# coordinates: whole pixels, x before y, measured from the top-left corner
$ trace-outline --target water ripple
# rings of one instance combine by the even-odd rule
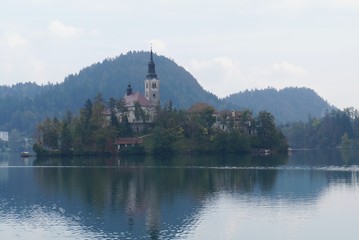
[[[335,165],[327,166],[269,166],[209,166],[163,166],[149,165],[147,166],[0,166],[0,169],[17,168],[50,168],[48,169],[57,168],[69,168],[88,169],[86,168],[93,169],[110,169],[108,168],[117,169],[177,169],[208,169],[229,170],[280,170],[303,171],[313,171],[346,172],[359,172],[359,165],[343,166],[333,166]]]

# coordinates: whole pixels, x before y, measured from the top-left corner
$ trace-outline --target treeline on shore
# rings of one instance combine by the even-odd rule
[[[359,148],[359,111],[352,107],[350,107],[343,110],[334,109],[325,113],[323,117],[317,118],[309,117],[308,121],[306,122],[301,121],[288,124],[281,126],[280,128],[286,136],[292,148],[305,148],[309,149],[322,148],[335,148],[339,147],[344,148]]]
[[[93,100],[87,100],[78,114],[66,113],[63,119],[47,118],[36,127],[34,150],[38,155],[85,155],[126,153],[133,154],[195,153],[244,153],[266,149],[276,152],[286,152],[288,148],[287,140],[275,124],[274,117],[268,112],[260,112],[255,118],[249,110],[241,112],[241,118],[236,120],[228,111],[221,114],[215,114],[215,109],[208,105],[204,104],[196,110],[188,111],[174,108],[170,102],[158,108],[156,116],[153,122],[149,123],[144,122],[142,131],[134,132],[126,117],[128,111],[123,101],[111,98],[106,103],[99,93]],[[143,144],[138,144],[133,147],[123,148],[119,151],[115,143],[119,138],[138,137],[143,136]],[[144,113],[139,107],[135,112],[141,120]],[[110,110],[110,117],[106,117],[103,113]],[[213,126],[219,123],[222,128]],[[121,120],[117,117],[121,113]]]

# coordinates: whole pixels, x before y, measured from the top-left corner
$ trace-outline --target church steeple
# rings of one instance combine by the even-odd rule
[[[150,59],[150,60],[148,64],[148,72],[146,76],[145,83],[145,96],[148,101],[154,106],[158,106],[160,103],[160,81],[157,77],[157,75],[155,69],[155,64],[153,60],[153,55],[152,48],[151,46]]]
[[[150,60],[148,64],[148,73],[146,77],[148,79],[156,79],[157,77],[157,75],[155,69],[155,64],[153,60],[153,55],[152,48],[151,46],[150,59]]]

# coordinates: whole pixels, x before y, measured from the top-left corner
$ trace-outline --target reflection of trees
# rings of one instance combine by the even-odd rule
[[[181,218],[167,214],[173,212],[180,213],[184,217],[192,214],[199,204],[199,201],[209,195],[219,191],[240,192],[250,192],[258,188],[264,191],[270,190],[275,182],[277,170],[264,171],[256,168],[250,169],[241,168],[241,165],[257,166],[266,162],[270,165],[285,161],[287,158],[274,160],[260,158],[243,157],[219,157],[206,160],[203,156],[198,158],[184,159],[180,162],[178,158],[164,159],[160,160],[160,164],[152,158],[130,159],[118,161],[117,159],[100,159],[98,163],[91,159],[86,163],[93,166],[71,167],[55,167],[33,168],[39,183],[47,194],[64,195],[71,199],[81,200],[83,205],[92,207],[100,216],[109,210],[126,216],[127,226],[130,231],[139,224],[145,224],[149,237],[156,239],[160,234],[161,224],[167,217],[166,222],[170,222],[174,225],[181,224]],[[47,161],[35,161],[36,165],[53,165],[57,166],[68,165],[78,165],[82,161],[70,160],[64,161],[54,159]],[[228,166],[238,166],[235,168],[228,168]]]
[[[359,149],[358,149],[342,148],[344,149],[340,149],[340,154],[342,162],[345,165],[359,165],[359,159],[358,157]]]
[[[359,150],[357,149],[323,149],[321,150],[299,151],[293,153],[289,160],[289,164],[301,165],[306,166],[340,166],[359,165],[359,160],[358,156]]]

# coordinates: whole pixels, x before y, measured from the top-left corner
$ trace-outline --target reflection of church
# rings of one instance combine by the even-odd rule
[[[127,92],[124,98],[128,111],[127,115],[128,121],[131,124],[134,131],[141,131],[146,123],[152,123],[155,117],[158,108],[160,103],[160,81],[157,77],[155,69],[155,64],[153,60],[153,54],[151,48],[150,56],[150,60],[148,64],[148,72],[145,81],[144,80],[145,86],[145,97],[139,92],[133,92],[130,84],[128,85]]]

